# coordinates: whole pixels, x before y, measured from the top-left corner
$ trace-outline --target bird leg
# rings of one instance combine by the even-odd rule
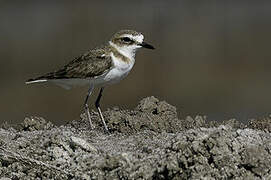
[[[92,83],[90,83],[90,88],[89,86],[88,94],[87,95],[84,103],[85,113],[86,114],[88,119],[89,119],[91,129],[94,129],[94,125],[92,123],[89,110],[88,103],[89,96],[91,95],[94,88],[94,84]]]
[[[98,112],[103,124],[106,131],[106,132],[110,132],[108,130],[108,128],[106,124],[100,108],[100,100],[102,96],[102,93],[104,89],[104,88],[103,86],[100,90],[99,94],[95,103],[96,109],[97,107]]]

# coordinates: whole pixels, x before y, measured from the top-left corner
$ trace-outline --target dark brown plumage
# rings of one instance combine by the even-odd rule
[[[107,50],[108,46],[103,46],[89,51],[82,55],[76,58],[60,69],[53,72],[48,73],[44,75],[33,79],[29,79],[28,81],[32,81],[44,79],[48,80],[53,79],[63,79],[78,78],[82,79],[87,78],[94,78],[105,73],[112,68],[112,62],[111,57],[107,53],[106,48]]]

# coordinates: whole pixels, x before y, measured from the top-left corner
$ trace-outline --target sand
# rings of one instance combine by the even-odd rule
[[[165,101],[161,101],[154,97],[148,97],[141,100],[136,108],[132,110],[124,110],[117,108],[113,108],[104,112],[105,119],[110,130],[109,134],[105,132],[96,111],[90,112],[96,129],[90,131],[89,122],[83,113],[80,119],[74,120],[65,125],[57,126],[41,117],[26,117],[22,124],[12,125],[5,123],[0,127],[0,179],[88,179],[271,179],[271,117],[250,120],[248,124],[243,124],[234,119],[222,122],[207,122],[206,117],[202,116],[180,118],[177,114],[176,108]]]

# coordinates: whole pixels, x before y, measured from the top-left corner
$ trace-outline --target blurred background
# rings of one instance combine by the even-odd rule
[[[79,87],[68,91],[59,87],[49,84],[24,85],[25,80],[57,69],[85,51],[105,42],[116,32],[121,29],[133,29],[144,33],[145,40],[156,47],[155,51],[142,49],[137,53],[136,64],[129,76],[120,83],[106,88],[101,102],[103,110],[115,106],[123,108],[134,108],[143,97],[152,95],[177,107],[180,116],[202,114],[207,115],[209,120],[224,120],[234,117],[242,121],[259,116],[264,116],[271,112],[271,52],[270,48],[271,36],[271,1],[199,1],[179,0],[173,1],[155,0],[145,1],[141,0],[133,1],[118,0],[110,1],[42,1],[36,0],[18,1],[0,0],[0,122],[7,121],[11,123],[21,122],[26,116],[41,116],[57,124],[61,124],[74,119],[78,119],[83,107],[83,103],[88,87]],[[92,108],[98,92],[97,89],[89,102]]]

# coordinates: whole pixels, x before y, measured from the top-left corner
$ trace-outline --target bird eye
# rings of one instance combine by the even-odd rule
[[[122,41],[127,42],[131,42],[132,40],[131,39],[127,37],[125,37],[121,38]]]

